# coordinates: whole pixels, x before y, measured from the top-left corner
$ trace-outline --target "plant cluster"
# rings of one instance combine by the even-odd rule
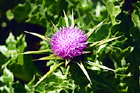
[[[60,93],[129,93],[140,93],[140,25],[140,1],[138,0],[128,1],[130,0],[21,0],[17,1],[13,0],[1,0],[0,3],[0,71],[0,93]]]

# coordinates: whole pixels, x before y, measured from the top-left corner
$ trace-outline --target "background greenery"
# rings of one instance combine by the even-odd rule
[[[140,0],[75,0],[0,0],[0,92],[3,93],[41,93],[47,93],[51,92],[58,93],[140,93],[140,28]],[[50,37],[54,33],[54,28],[50,21],[52,21],[56,24],[58,28],[62,27],[65,23],[64,18],[63,11],[64,9],[70,21],[70,16],[73,9],[73,11],[76,25],[87,32],[93,29],[98,24],[105,19],[106,19],[104,23],[93,32],[89,39],[89,44],[105,39],[114,38],[112,37],[123,36],[116,40],[97,46],[90,47],[85,50],[92,52],[87,54],[74,58],[70,64],[68,75],[65,75],[66,69],[63,65],[50,75],[36,87],[33,87],[36,82],[46,73],[47,73],[54,63],[58,62],[62,62],[63,60],[54,59],[46,61],[31,61],[41,57],[48,56],[53,53],[47,52],[43,54],[23,55],[18,55],[26,51],[32,51],[39,50],[50,49],[49,42],[42,41],[37,37],[33,36],[29,34],[25,34],[24,31],[34,32]],[[92,83],[91,85],[88,80],[82,71],[76,63],[81,61],[83,63],[91,79]]]

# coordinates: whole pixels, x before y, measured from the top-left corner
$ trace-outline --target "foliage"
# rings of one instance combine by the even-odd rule
[[[0,93],[40,93],[80,93],[103,93],[140,93],[140,56],[139,58],[140,50],[140,1],[138,0],[131,1],[127,0],[61,0],[1,0],[0,3],[0,26],[1,24],[0,33]],[[56,31],[56,29],[59,29],[63,26],[74,25],[73,22],[78,27],[82,29],[87,33],[88,39],[88,47],[83,55],[76,57],[69,61],[56,56],[52,54],[51,47],[49,43],[51,37]],[[63,11],[67,12],[64,15]],[[74,21],[72,16],[72,15],[74,15]]]

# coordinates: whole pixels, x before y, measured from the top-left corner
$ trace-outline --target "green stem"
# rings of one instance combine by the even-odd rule
[[[62,62],[58,64],[54,64],[53,68],[42,77],[40,79],[34,86],[35,87],[41,82],[49,75],[53,72],[59,67],[63,64],[65,63],[63,62]]]

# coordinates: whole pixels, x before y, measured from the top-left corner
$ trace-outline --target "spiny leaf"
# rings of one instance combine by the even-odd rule
[[[107,43],[114,40],[119,38],[123,36],[118,36],[120,37],[116,37],[108,39],[104,39],[100,41],[95,42],[88,46],[90,47],[102,45],[102,44]]]
[[[92,83],[87,71],[86,70],[83,64],[82,63],[81,61],[80,64],[77,62],[78,65],[86,76],[90,83],[91,85]]]
[[[87,32],[87,37],[90,37],[91,34],[104,23],[106,19],[105,19],[97,25],[90,29],[89,30],[88,34]]]
[[[45,50],[33,51],[28,51],[21,54],[39,54],[47,52],[51,52],[51,49],[47,49]]]
[[[43,40],[50,41],[51,39],[42,35],[41,35],[37,33],[32,32],[24,31],[25,32],[38,37],[42,39]]]

